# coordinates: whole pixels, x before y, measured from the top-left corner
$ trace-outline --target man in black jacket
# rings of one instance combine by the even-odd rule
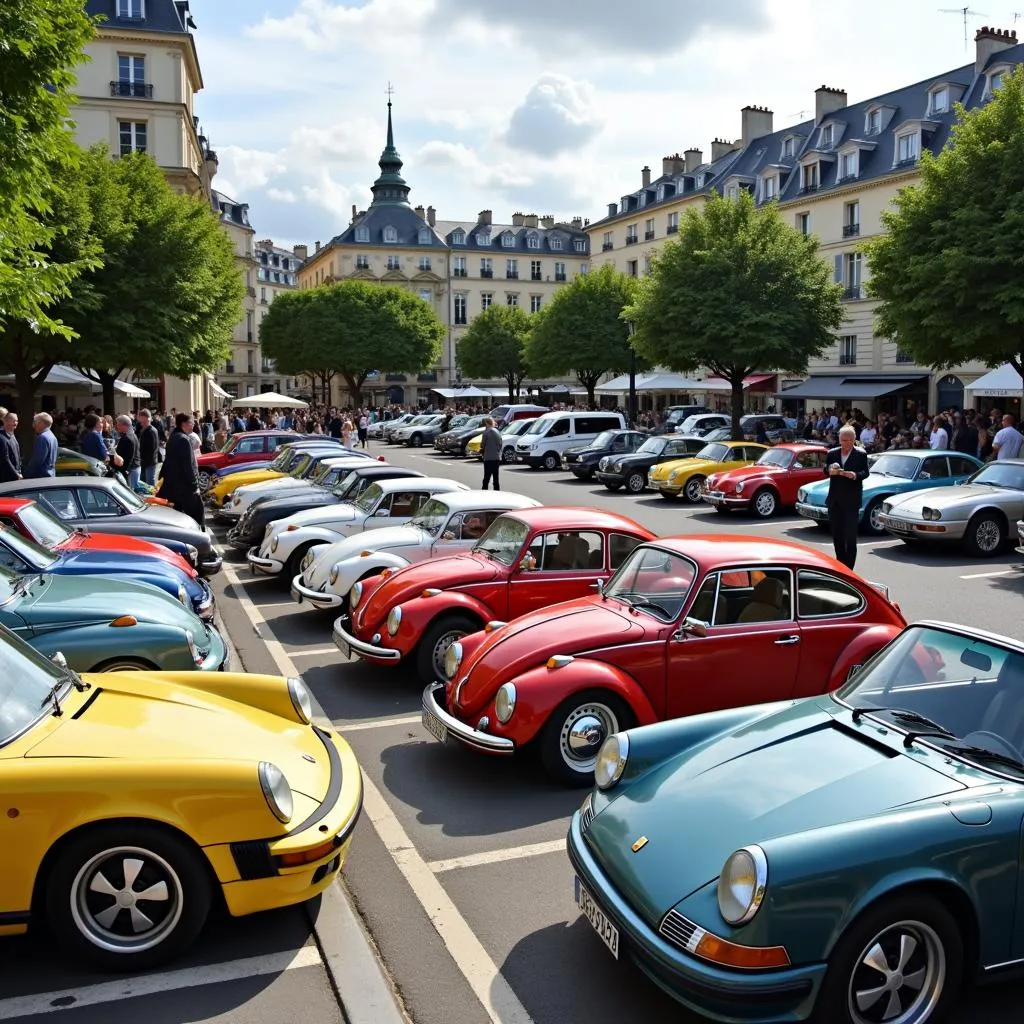
[[[823,473],[829,478],[829,490],[827,504],[836,559],[853,570],[857,554],[857,543],[862,495],[862,481],[868,476],[869,468],[866,452],[854,446],[856,432],[852,426],[846,425],[839,430],[839,447],[829,449]]]
[[[3,428],[0,432],[0,482],[5,483],[22,479],[21,466],[21,451],[16,435],[18,423],[18,417],[16,413],[4,411]]]
[[[139,431],[138,435],[140,454],[141,477],[149,486],[155,486],[160,438],[156,427],[152,424],[151,415],[149,409],[142,409],[138,415]]]
[[[194,417],[188,413],[178,413],[175,418],[176,428],[168,439],[158,495],[171,502],[174,508],[192,517],[201,528],[205,528],[205,512],[199,489],[198,469],[194,449],[189,437],[194,428]]]
[[[119,435],[115,447],[115,455],[120,458],[119,467],[128,479],[130,489],[135,491],[138,486],[141,474],[140,465],[140,446],[139,441],[133,429],[133,424],[130,416],[123,414],[116,418],[116,429]]]

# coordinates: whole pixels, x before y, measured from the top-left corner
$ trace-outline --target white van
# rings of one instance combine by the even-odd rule
[[[568,448],[585,444],[605,430],[624,429],[626,425],[623,415],[616,413],[594,411],[560,411],[546,413],[537,418],[516,442],[515,463],[528,465],[532,468],[558,469],[561,463],[561,453]]]

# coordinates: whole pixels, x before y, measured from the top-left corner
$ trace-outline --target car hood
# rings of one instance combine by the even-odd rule
[[[380,528],[326,545],[318,551],[317,558],[305,573],[305,584],[314,588],[328,578],[332,568],[336,563],[359,557],[361,553],[387,551],[404,556],[419,551],[418,559],[425,557],[430,552],[430,539],[424,530],[410,525]]]
[[[685,471],[691,471],[699,468],[706,472],[719,466],[719,463],[714,463],[706,459],[691,457],[675,458],[671,460],[662,462],[656,466],[654,471],[658,477],[667,477],[678,470]]]
[[[316,526],[326,526],[330,528],[332,524],[349,523],[357,519],[357,511],[354,505],[347,503],[339,503],[335,505],[306,508],[276,522],[274,533],[283,533],[290,527],[300,528]],[[365,515],[359,511],[358,516]]]
[[[287,475],[261,479],[254,482],[249,482],[235,488],[234,496],[240,496],[251,499],[271,491],[275,492],[284,489],[302,488],[312,486],[308,481]]]
[[[803,485],[800,490],[805,494],[804,502],[808,504],[813,505],[824,506],[827,502],[830,480],[823,478],[822,480]]]
[[[741,728],[704,747],[669,758],[632,783],[610,793],[611,801],[596,817],[585,835],[589,847],[603,864],[616,888],[641,909],[648,921],[657,923],[673,905],[718,877],[728,855],[742,846],[884,813],[903,806],[965,789],[963,785],[907,756],[866,741],[856,728],[838,723],[820,698],[811,698]],[[630,845],[641,836],[648,837],[642,857],[633,854]]]
[[[265,514],[273,519],[311,508],[340,504],[341,500],[328,490],[317,486],[303,490],[289,491],[284,494],[277,493],[261,496],[250,504],[250,510],[255,514]]]
[[[184,513],[169,506],[155,505],[148,505],[143,509],[125,516],[109,520],[81,520],[80,523],[90,530],[101,531],[105,523],[126,525],[132,528],[129,532],[137,534],[148,526],[168,528],[205,536],[195,520]]]
[[[725,482],[733,483],[741,480],[745,482],[753,478],[775,475],[786,471],[783,467],[751,464],[746,466],[720,471],[708,479],[709,487],[713,483],[718,486]]]
[[[68,574],[86,574],[90,573],[103,574],[126,573],[131,575],[148,574],[171,577],[183,582],[186,575],[191,578],[195,573],[191,570],[187,573],[163,559],[154,555],[114,550],[100,550],[84,548],[62,554],[58,564],[53,567],[53,571]]]
[[[951,512],[959,508],[971,510],[981,501],[999,501],[1001,496],[1011,493],[1002,489],[985,485],[966,484],[961,486],[934,487],[909,494],[894,501],[894,510],[904,513],[920,515],[922,507],[939,508],[946,512]]]
[[[281,478],[287,475],[278,471],[265,468],[259,468],[226,475],[218,480],[229,484],[234,490],[247,485]]]
[[[123,535],[86,533],[76,535],[78,542],[73,537],[63,550],[70,551],[84,550],[128,557],[133,559],[140,555],[160,560],[167,564],[178,568],[190,576],[197,575],[195,571],[182,556],[161,545]]]

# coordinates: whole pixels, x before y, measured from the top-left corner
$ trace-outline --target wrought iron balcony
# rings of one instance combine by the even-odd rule
[[[843,230],[843,236],[846,237],[858,236],[860,233],[860,227],[859,223],[849,223],[844,225]]]
[[[644,239],[645,237],[645,241],[649,241],[655,238],[655,230],[650,230],[645,232]]]
[[[839,361],[839,365],[847,365],[845,366],[856,365],[857,360],[855,352],[844,352],[840,354]]]
[[[630,245],[637,244],[639,240],[638,235],[627,235],[625,241],[626,245]]]
[[[542,273],[540,271],[536,271],[531,273],[531,281],[542,281],[543,279]]]
[[[666,234],[673,234],[678,233],[679,228],[678,224],[669,224],[666,230]]]
[[[611,242],[604,242],[602,246],[602,251],[609,251],[614,248],[614,244]]]
[[[125,80],[110,81],[110,97],[153,99],[153,85],[149,83]]]
[[[799,193],[800,195],[817,193],[820,187],[818,183],[811,184],[806,184],[800,188]]]
[[[493,269],[486,269],[482,268],[479,275],[483,278],[493,278]]]
[[[567,275],[564,273],[556,273],[555,278],[556,282],[565,282],[567,279]]]
[[[519,275],[518,270],[507,270],[506,273],[506,279],[518,279]]]
[[[854,286],[849,286],[844,289],[843,296],[843,300],[859,300],[861,297],[861,285],[856,285]]]
[[[467,272],[466,268],[455,268],[453,271],[453,276],[463,278],[467,277]]]

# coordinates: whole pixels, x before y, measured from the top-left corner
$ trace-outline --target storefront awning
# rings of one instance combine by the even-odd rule
[[[757,391],[774,390],[778,374],[760,373],[747,375],[743,381],[743,389]],[[731,392],[731,384],[721,377],[711,376],[702,383],[701,387],[706,392]]]
[[[207,382],[211,392],[216,396],[222,398],[228,398],[233,397],[212,378],[207,378]]]
[[[635,391],[640,392],[666,391],[673,392],[700,392],[704,386],[703,382],[688,378],[676,372],[655,372],[635,375]],[[629,391],[629,374],[624,374],[594,388],[597,393],[624,393]]]
[[[446,399],[475,398],[485,398],[489,399],[493,397],[492,392],[473,386],[467,386],[456,388],[434,388],[430,389],[433,393],[437,394]]]
[[[970,392],[973,397],[1013,397],[1020,398],[1024,397],[1024,387],[1020,373],[1011,364],[1007,363],[991,371],[964,387],[965,392]]]
[[[151,397],[150,392],[134,384],[119,379],[115,379],[114,384],[114,390],[133,398],[147,398]],[[93,387],[93,391],[102,390],[100,386],[94,382]]]
[[[863,375],[831,375],[827,376],[813,376],[795,386],[775,393],[779,399],[816,399],[867,400],[876,399],[912,386],[926,386],[927,379],[924,375],[905,376]]]

